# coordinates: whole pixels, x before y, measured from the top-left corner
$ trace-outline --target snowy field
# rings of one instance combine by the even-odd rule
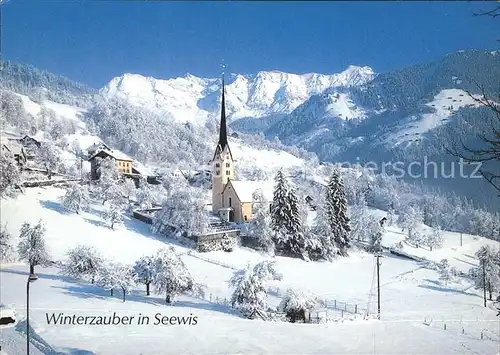
[[[482,294],[463,278],[443,286],[436,271],[425,268],[423,263],[386,254],[381,260],[381,320],[363,320],[361,315],[344,314],[344,321],[324,324],[293,324],[242,319],[225,306],[210,302],[207,298],[229,298],[231,293],[228,282],[235,268],[243,268],[269,258],[264,255],[246,248],[239,248],[230,254],[221,251],[199,254],[180,246],[175,246],[195,279],[205,285],[206,300],[182,296],[174,306],[166,306],[162,296],[146,296],[143,288],[135,289],[123,304],[118,290],[112,298],[107,291],[60,275],[56,267],[36,268],[40,279],[32,285],[30,316],[36,339],[42,339],[56,352],[68,354],[170,354],[190,353],[203,354],[252,353],[309,354],[341,353],[358,354],[374,353],[393,354],[497,354],[500,344],[500,328],[493,304],[483,308]],[[65,192],[57,187],[29,189],[15,200],[2,201],[1,220],[7,223],[7,229],[16,237],[23,221],[35,222],[42,217],[47,227],[46,239],[53,261],[65,260],[66,250],[79,244],[94,245],[107,258],[130,264],[143,255],[148,255],[173,241],[152,234],[147,224],[127,218],[124,225],[114,230],[109,229],[102,218],[102,206],[97,205],[79,215],[66,211],[57,200]],[[375,259],[371,254],[353,251],[350,257],[331,262],[306,262],[302,260],[276,257],[277,268],[284,280],[270,282],[269,304],[277,305],[280,293],[291,287],[311,292],[329,302],[336,300],[376,314],[376,292]],[[426,249],[403,246],[406,253],[437,261],[446,256],[452,266],[464,271],[477,264],[474,253],[481,245],[496,243],[476,236],[463,235],[461,248],[458,233],[445,233],[445,247],[431,252]],[[25,284],[29,268],[21,263],[1,266],[1,302],[17,311],[21,322],[25,315]],[[47,324],[46,314],[60,313],[68,315],[97,316],[134,316],[145,315],[151,318],[150,325],[61,325]],[[157,313],[169,316],[197,316],[197,325],[153,325]],[[390,246],[405,238],[397,228],[389,228],[383,239],[383,245]],[[340,317],[341,311],[328,310],[335,316]]]

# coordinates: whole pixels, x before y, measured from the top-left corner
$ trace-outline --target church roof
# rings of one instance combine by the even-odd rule
[[[225,91],[224,76],[222,79],[222,87],[221,110],[221,117],[219,133],[219,138],[213,159],[215,159],[217,155],[223,152],[227,148],[232,159],[232,154],[228,144],[227,131],[227,125],[225,107]]]
[[[249,181],[229,180],[230,184],[234,189],[241,203],[253,202],[253,194],[257,189],[261,189],[266,200],[272,202],[273,198],[274,186],[274,180],[254,181]],[[228,182],[224,190],[229,186]]]

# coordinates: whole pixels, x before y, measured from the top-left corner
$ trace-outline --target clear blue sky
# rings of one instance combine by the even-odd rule
[[[129,72],[160,78],[170,78],[191,73],[198,76],[211,77],[220,75],[220,63],[223,58],[229,71],[246,74],[264,70],[278,70],[299,73],[313,72],[330,73],[341,71],[350,64],[371,66],[377,73],[437,59],[448,53],[463,49],[484,49],[497,48],[500,35],[500,21],[488,18],[473,17],[472,12],[489,8],[493,4],[461,2],[209,2],[90,1],[86,0],[47,1],[41,0],[11,0],[3,5],[3,59],[27,63],[68,77],[95,87],[101,87],[114,77]]]

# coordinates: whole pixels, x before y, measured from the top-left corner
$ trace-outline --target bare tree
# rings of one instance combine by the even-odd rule
[[[473,162],[481,164],[480,172],[484,179],[494,187],[500,193],[500,169],[498,165],[500,165],[500,93],[493,95],[488,93],[483,85],[473,80],[480,92],[479,96],[467,91],[468,95],[480,106],[488,108],[493,112],[494,116],[490,121],[488,126],[484,132],[477,136],[485,146],[481,148],[473,148],[467,145],[461,139],[459,144],[454,144],[449,148],[445,148],[447,152],[454,156],[462,158],[466,162],[473,163]],[[493,9],[486,11],[482,11],[473,15],[477,16],[487,16],[493,18],[500,17],[500,5],[496,5]],[[497,166],[484,167],[483,163],[490,163]],[[498,101],[493,100],[490,96],[498,96]]]

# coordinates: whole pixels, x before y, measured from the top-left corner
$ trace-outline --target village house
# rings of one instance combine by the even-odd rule
[[[9,141],[7,138],[3,137],[1,139],[1,152],[6,156],[14,159],[19,166],[24,167],[27,161],[27,156],[24,147],[14,141]]]
[[[111,158],[115,163],[118,172],[133,177],[132,166],[133,160],[129,157],[123,153],[117,150],[111,149],[98,149],[94,154],[90,156],[88,160],[91,164],[91,179],[95,180],[99,178],[98,169],[98,158],[104,159]],[[139,175],[138,173],[134,175]]]
[[[268,202],[271,203],[273,198],[273,187],[274,185],[272,181],[240,181],[235,179],[235,161],[232,155],[228,140],[225,107],[225,99],[224,80],[222,87],[221,118],[219,134],[219,139],[211,162],[212,182],[212,213],[219,216],[224,220],[228,222],[235,222],[239,223],[252,220],[253,215],[252,211],[253,201],[253,195],[256,190],[260,189]]]

